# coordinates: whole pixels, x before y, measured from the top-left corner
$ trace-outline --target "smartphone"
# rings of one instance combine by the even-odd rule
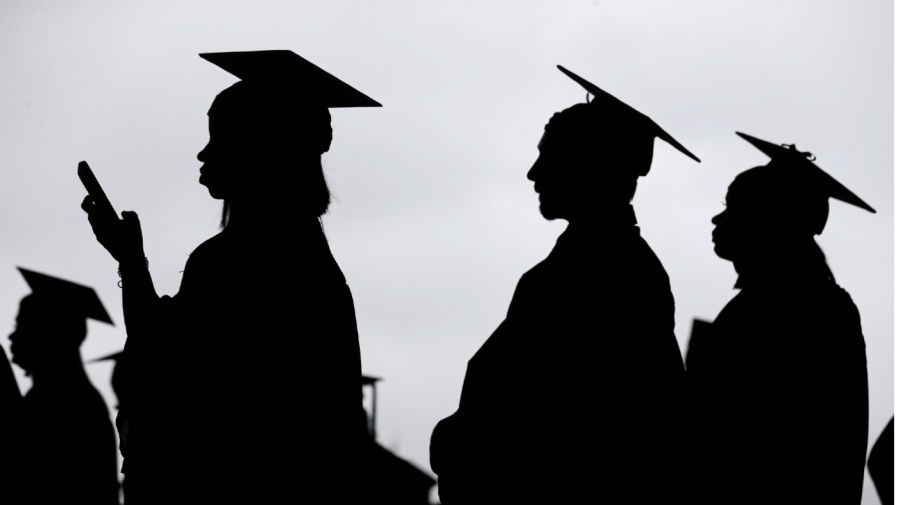
[[[86,161],[81,161],[78,165],[77,173],[85,188],[97,207],[100,213],[107,218],[118,220],[119,217],[109,201],[106,195]]]

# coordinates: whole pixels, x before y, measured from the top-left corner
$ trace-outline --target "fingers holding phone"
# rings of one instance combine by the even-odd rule
[[[78,174],[89,193],[82,201],[81,208],[87,213],[89,222],[98,241],[117,261],[121,262],[127,259],[143,260],[144,256],[141,229],[139,219],[136,213],[128,211],[122,212],[122,219],[119,219],[89,168],[85,162],[80,162]]]

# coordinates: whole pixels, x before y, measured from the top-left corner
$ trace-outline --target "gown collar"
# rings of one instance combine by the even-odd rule
[[[634,209],[632,205],[627,206],[613,211],[603,213],[601,219],[582,222],[571,223],[559,237],[556,243],[556,247],[564,247],[586,241],[600,243],[606,242],[611,236],[616,238],[633,234],[638,235],[639,229]]]

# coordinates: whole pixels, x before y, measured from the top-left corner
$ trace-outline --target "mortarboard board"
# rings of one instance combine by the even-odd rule
[[[305,98],[310,102],[329,108],[356,107],[382,107],[380,104],[329,73],[293,52],[289,50],[268,50],[264,51],[205,53],[198,55],[246,82],[270,84]]]
[[[112,325],[113,323],[94,289],[68,281],[25,269],[21,267],[17,267],[31,289],[33,294],[41,298],[53,300],[66,310],[72,313]]]
[[[662,139],[681,152],[699,163],[700,159],[690,152],[652,120],[623,102],[598,87],[566,69],[560,65],[556,65],[559,70],[586,89],[594,98],[592,103],[599,103],[606,104],[617,109],[634,121],[640,124],[640,127],[653,134],[654,136]]]
[[[118,362],[121,358],[123,354],[123,351],[119,351],[114,353],[98,358],[92,360],[87,363],[94,363],[104,361],[114,361]]]
[[[876,490],[883,504],[894,504],[894,484],[895,480],[894,465],[894,415],[871,449],[867,463],[867,467]]]
[[[361,386],[371,386],[372,390],[372,400],[370,417],[366,412],[366,418],[368,433],[372,439],[376,438],[376,422],[377,402],[376,383],[382,380],[381,378],[362,375],[361,378]]]
[[[792,145],[777,145],[739,132],[735,133],[770,157],[772,161],[782,162],[795,167],[807,170],[807,186],[814,191],[822,192],[823,196],[830,197],[861,208],[873,213],[877,212],[844,186],[813,163],[813,155],[799,151]]]

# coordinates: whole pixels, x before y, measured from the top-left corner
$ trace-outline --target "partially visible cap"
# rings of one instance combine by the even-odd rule
[[[68,281],[22,268],[17,267],[35,296],[46,302],[48,301],[67,313],[92,319],[112,325],[113,323],[94,289]]]
[[[302,101],[308,101],[310,105],[318,105],[328,108],[361,107],[382,107],[379,103],[290,50],[268,50],[262,51],[203,53],[199,56],[244,81],[269,85],[294,93]]]
[[[798,151],[794,145],[777,145],[740,132],[735,133],[768,156],[785,170],[793,170],[800,173],[793,174],[803,179],[802,187],[807,191],[820,194],[820,196],[834,198],[874,213],[874,209],[836,180],[813,163],[814,158],[812,154]]]
[[[95,358],[87,363],[93,363],[105,361],[118,361],[123,355],[123,351],[119,351],[99,358]]]
[[[594,97],[591,104],[606,106],[610,108],[616,109],[627,118],[630,122],[638,124],[639,128],[665,141],[684,154],[696,161],[700,162],[699,158],[686,149],[683,145],[678,142],[651,119],[598,87],[566,69],[560,65],[556,67],[566,75],[579,84],[590,93]]]
[[[695,318],[693,324],[689,340],[687,346],[685,361],[686,370],[694,369],[696,365],[700,351],[707,342],[711,331],[712,323],[708,321]]]

